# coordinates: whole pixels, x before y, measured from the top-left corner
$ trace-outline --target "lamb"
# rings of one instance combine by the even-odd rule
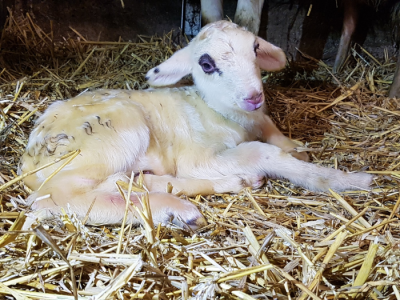
[[[233,23],[226,21],[220,21],[206,25],[189,44],[160,65],[148,71],[146,78],[152,86],[171,86],[187,75],[191,73],[196,85],[176,88],[163,88],[138,91],[116,90],[101,90],[85,93],[67,101],[54,102],[37,121],[35,129],[31,133],[21,164],[21,173],[33,170],[75,149],[81,149],[80,154],[39,189],[40,185],[59,167],[60,162],[25,178],[25,184],[35,191],[28,199],[33,202],[32,208],[39,219],[50,218],[68,205],[79,218],[84,218],[94,200],[87,224],[116,224],[122,222],[126,204],[114,185],[117,180],[128,182],[130,174],[145,170],[144,181],[149,191],[149,198],[154,223],[173,223],[198,228],[207,223],[195,205],[174,195],[179,192],[187,195],[238,192],[245,187],[261,187],[265,176],[281,177],[315,191],[324,191],[330,188],[339,191],[350,189],[367,189],[371,181],[371,175],[362,173],[348,173],[307,163],[308,156],[295,150],[296,144],[282,134],[264,112],[265,105],[260,68],[270,71],[282,69],[287,62],[282,50]],[[141,223],[132,208],[128,215],[128,222]],[[164,192],[168,183],[173,185],[172,195]],[[131,195],[132,204],[141,206],[137,196]]]

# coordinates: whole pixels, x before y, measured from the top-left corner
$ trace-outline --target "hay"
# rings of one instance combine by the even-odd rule
[[[208,222],[208,226],[196,232],[191,232],[172,226],[154,228],[150,221],[151,211],[140,212],[148,221],[143,228],[134,228],[128,224],[121,226],[87,226],[67,211],[59,220],[47,222],[33,233],[19,231],[27,205],[25,199],[30,192],[16,176],[18,161],[24,150],[33,122],[51,102],[73,96],[89,88],[117,88],[134,89],[147,88],[143,80],[146,70],[166,59],[179,47],[171,32],[162,37],[140,37],[140,43],[87,41],[77,32],[60,42],[54,41],[52,32],[46,34],[29,15],[17,18],[10,12],[1,41],[1,62],[4,67],[0,72],[0,153],[1,157],[0,180],[0,295],[6,299],[96,299],[184,299],[190,298],[261,299],[399,299],[400,226],[398,210],[400,199],[398,188],[400,176],[400,111],[398,101],[385,97],[393,75],[394,65],[387,57],[382,63],[363,50],[355,51],[340,76],[334,77],[326,65],[311,59],[306,64],[294,66],[281,73],[266,75],[269,86],[266,93],[271,115],[287,135],[301,143],[300,151],[308,151],[315,163],[348,171],[363,170],[377,175],[372,192],[312,193],[281,180],[269,180],[263,189],[252,191],[247,189],[238,195],[214,195],[189,199],[199,206]],[[141,186],[120,186],[121,192]]]

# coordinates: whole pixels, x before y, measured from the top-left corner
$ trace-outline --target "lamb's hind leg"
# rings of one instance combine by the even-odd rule
[[[249,174],[279,177],[288,179],[292,182],[314,191],[325,191],[330,188],[337,191],[360,189],[368,189],[372,179],[371,175],[363,173],[348,173],[333,169],[322,167],[296,159],[279,148],[275,146],[259,142],[250,142],[238,145],[236,148],[229,149],[219,154],[204,166],[193,169],[190,172],[200,178],[217,177],[226,174],[234,175]]]
[[[57,178],[56,185],[50,181],[44,188],[30,196],[30,200],[35,201],[31,208],[35,211],[35,216],[39,219],[45,219],[50,218],[61,213],[61,207],[67,210],[67,206],[70,206],[70,211],[76,214],[82,220],[88,213],[88,218],[87,223],[92,225],[105,224],[117,224],[121,223],[125,213],[125,199],[116,191],[115,182],[119,179],[123,179],[123,175],[113,175],[94,189],[91,180],[77,176],[66,176]],[[205,220],[195,205],[188,201],[183,200],[173,195],[165,193],[149,193],[149,201],[154,224],[171,222],[183,226],[181,220],[192,228],[196,228],[206,225]],[[127,223],[140,224],[141,220],[132,206],[130,206],[127,217]],[[132,194],[131,199],[134,205],[141,207],[139,199]]]
[[[238,193],[245,187],[259,188],[264,184],[263,176],[255,175],[251,174],[247,175],[242,174],[242,176],[232,175],[225,176],[213,179],[178,178],[167,175],[160,176],[149,174],[145,174],[144,179],[145,185],[150,191],[165,192],[169,182],[173,188],[172,193],[177,194],[184,194],[190,196],[195,196],[199,194],[204,195],[223,193]]]

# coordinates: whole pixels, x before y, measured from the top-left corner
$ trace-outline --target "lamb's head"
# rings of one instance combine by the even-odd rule
[[[281,70],[286,65],[286,57],[282,50],[231,22],[225,21],[219,21],[205,26],[196,37],[192,40],[188,46],[178,51],[169,59],[147,73],[146,78],[151,86],[162,86],[174,84],[186,75],[191,74],[197,87],[207,103],[217,110],[232,109],[248,111],[255,111],[263,105],[264,99],[260,68],[269,71]]]

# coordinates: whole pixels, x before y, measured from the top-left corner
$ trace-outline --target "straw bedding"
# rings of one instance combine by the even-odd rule
[[[139,43],[119,42],[90,42],[72,28],[71,37],[55,43],[52,32],[47,33],[37,26],[29,15],[17,18],[11,12],[1,39],[2,68],[0,76],[0,298],[9,299],[166,299],[337,299],[400,299],[400,223],[398,219],[400,166],[400,110],[398,101],[385,96],[392,79],[395,65],[389,58],[379,61],[361,48],[355,51],[338,77],[333,76],[329,67],[310,58],[302,65],[297,64],[278,74],[265,74],[267,100],[271,115],[284,133],[301,143],[300,151],[308,151],[314,163],[349,171],[361,170],[377,174],[372,190],[339,194],[332,191],[327,193],[312,193],[281,180],[271,180],[260,190],[246,190],[237,195],[199,196],[189,200],[197,204],[208,221],[208,226],[195,233],[171,226],[153,228],[150,211],[144,209],[145,227],[134,228],[127,224],[123,226],[87,226],[66,209],[63,217],[39,226],[34,233],[20,231],[25,212],[29,213],[29,205],[25,200],[30,191],[16,174],[19,159],[22,154],[35,119],[56,99],[66,99],[88,89],[101,88],[141,89],[147,87],[144,78],[145,71],[163,61],[179,48],[176,34],[169,33],[162,37],[139,37]],[[139,181],[133,188],[141,189]]]

